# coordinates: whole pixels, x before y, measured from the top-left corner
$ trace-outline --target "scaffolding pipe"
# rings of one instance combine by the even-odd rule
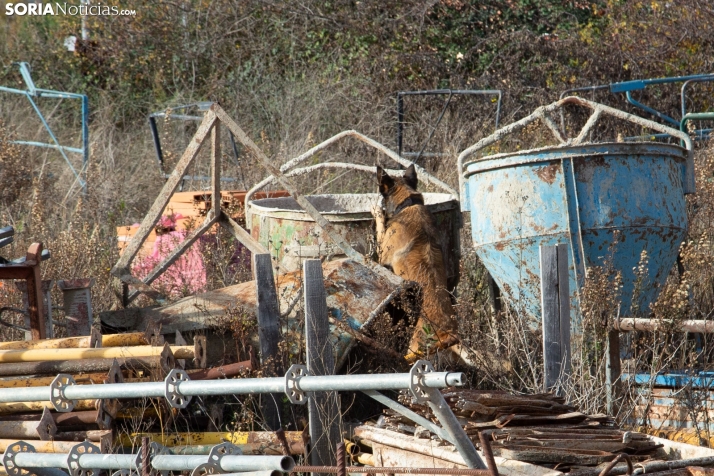
[[[223,472],[274,471],[289,472],[295,465],[294,460],[288,456],[239,455],[225,455],[220,458],[218,464]],[[151,466],[158,471],[192,471],[197,467],[209,463],[209,456],[202,455],[198,456],[188,455],[155,455],[151,461]],[[84,461],[80,458],[80,464],[84,467]],[[131,469],[125,467],[117,469]],[[136,454],[132,456],[136,459]]]
[[[411,389],[414,383],[411,375],[407,373],[322,376],[303,376],[291,381],[286,377],[199,381],[190,381],[184,372],[184,380],[169,382],[173,374],[168,375],[166,382],[154,382],[122,383],[96,385],[74,385],[69,376],[59,375],[51,386],[20,388],[0,388],[0,399],[1,403],[52,401],[58,398],[69,400],[158,397],[166,396],[169,383],[173,385],[175,395],[183,397],[223,395],[280,393],[288,391],[299,392],[335,391],[388,390]],[[428,388],[442,388],[462,385],[463,374],[452,372],[430,372],[421,376],[418,384]]]

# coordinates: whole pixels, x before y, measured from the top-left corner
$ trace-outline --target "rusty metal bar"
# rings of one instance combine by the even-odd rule
[[[627,466],[627,471],[626,473],[628,476],[633,474],[633,467],[631,459],[626,453],[621,453],[614,459],[600,472],[599,476],[607,476],[610,472],[621,460],[625,459]]]
[[[349,466],[345,468],[347,473],[384,474],[418,474],[441,475],[466,476],[492,476],[488,470],[482,469],[446,468],[424,468],[402,467],[378,467],[356,466]],[[309,472],[339,474],[340,468],[336,466],[303,466],[295,466],[292,473],[304,473]]]
[[[573,145],[577,145],[582,143],[585,139],[599,118],[603,110],[599,107],[595,107],[593,112],[585,124],[576,138],[572,142]]]
[[[498,470],[493,453],[491,445],[492,437],[492,430],[485,431],[479,432],[479,439],[486,463],[491,476],[499,476]]]
[[[561,144],[565,144],[567,141],[563,137],[560,132],[557,126],[549,115],[544,112],[540,117],[541,121],[551,130],[557,141]]]
[[[46,339],[45,317],[42,293],[42,283],[40,269],[41,256],[43,249],[42,243],[33,243],[28,249],[26,256],[25,265],[30,267],[30,273],[27,280],[28,312],[29,311],[31,334],[33,340]]]

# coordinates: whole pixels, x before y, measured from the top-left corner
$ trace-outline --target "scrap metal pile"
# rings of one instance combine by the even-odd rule
[[[608,463],[621,453],[625,453],[635,462],[648,460],[660,446],[643,434],[621,430],[610,416],[602,415],[588,415],[565,403],[565,399],[554,394],[512,395],[505,392],[461,389],[448,389],[443,391],[445,399],[475,445],[480,446],[479,433],[491,434],[494,455],[509,459],[542,465],[565,471]],[[419,436],[428,433],[413,425],[411,421],[391,410],[386,410],[379,424],[387,429]],[[412,403],[406,396],[400,400],[412,410],[434,422],[433,415],[427,406]]]
[[[16,389],[19,394],[32,388],[53,387],[60,383],[80,386],[110,383],[162,381],[173,369],[184,369],[193,380],[212,379],[234,376],[252,367],[249,361],[206,370],[205,337],[195,336],[193,345],[187,345],[179,334],[174,345],[166,344],[154,325],[144,332],[102,335],[95,330],[88,336],[26,341],[0,342],[0,389]],[[0,405],[0,451],[4,451],[19,438],[31,443],[37,451],[69,451],[79,441],[91,441],[107,452],[114,444],[113,429],[123,421],[137,419],[146,423],[152,415],[157,422],[166,423],[171,417],[171,412],[167,405],[146,405],[134,400],[120,400],[112,398],[75,400],[68,409],[61,401],[30,401],[4,400]]]

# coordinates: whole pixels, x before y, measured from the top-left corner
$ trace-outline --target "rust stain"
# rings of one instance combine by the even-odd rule
[[[489,187],[487,189],[488,192],[493,192],[494,187],[492,186],[494,185],[489,185]]]
[[[495,249],[498,251],[503,251],[505,247],[504,243],[500,242],[495,245]]]
[[[535,169],[535,173],[540,179],[549,184],[554,184],[557,174],[559,170],[559,165],[557,162],[543,167],[539,167]]]

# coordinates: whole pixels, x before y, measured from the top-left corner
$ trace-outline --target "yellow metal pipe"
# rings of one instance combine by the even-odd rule
[[[50,339],[23,341],[18,341],[0,342],[0,351],[13,350],[57,349],[76,348],[90,348],[97,347],[102,337],[98,331],[93,330],[90,336],[86,336],[70,337],[66,338]]]
[[[0,380],[0,388],[19,388],[28,387],[49,386],[56,377],[57,376],[51,376],[49,377],[21,377],[9,379],[4,379]],[[108,377],[108,373],[92,373],[94,374],[72,375],[77,384],[102,384]]]
[[[0,403],[0,414],[31,413],[37,412],[40,413],[46,408],[54,411],[54,408],[50,402],[16,402],[12,403]],[[78,400],[73,410],[81,411],[84,410],[93,410],[97,409],[97,402],[101,400]]]
[[[38,453],[67,453],[79,443],[75,441],[51,441],[29,440],[24,440],[32,445]],[[5,452],[8,447],[18,442],[18,439],[0,439],[0,452]]]
[[[181,446],[212,445],[227,442],[238,445],[242,445],[254,443],[261,443],[278,445],[279,442],[274,432],[187,432],[183,433],[173,432],[168,433],[137,433],[127,434],[123,433],[119,437],[118,445],[127,447],[140,446],[142,437],[149,437],[151,442],[155,442],[167,447]],[[302,432],[294,431],[289,431],[284,433],[286,438],[291,446],[298,443],[302,444]]]
[[[117,347],[140,346],[151,344],[149,343],[145,333],[138,332],[134,333],[102,335],[102,347]]]
[[[108,358],[133,358],[158,356],[163,351],[163,347],[145,346],[129,347],[89,348],[32,349],[28,350],[0,350],[0,363],[31,362],[65,360],[95,359]],[[195,354],[194,346],[171,346],[170,348],[176,359],[193,359]]]

